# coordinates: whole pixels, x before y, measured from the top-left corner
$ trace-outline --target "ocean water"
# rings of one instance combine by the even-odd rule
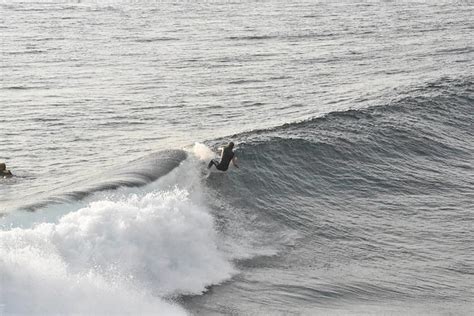
[[[0,180],[0,314],[295,315],[469,315],[474,313],[474,128],[474,74],[473,5],[469,2],[366,1],[357,3],[346,1],[50,1],[0,1],[0,158],[16,176]],[[226,173],[210,172],[205,167],[219,146],[234,140],[240,169],[232,168]]]

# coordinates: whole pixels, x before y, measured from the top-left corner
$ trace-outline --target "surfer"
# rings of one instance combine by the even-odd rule
[[[6,164],[4,163],[0,163],[0,177],[7,178],[9,178],[13,176],[13,175],[10,170],[7,170],[6,168]]]
[[[219,149],[222,151],[221,156],[220,163],[217,159],[213,159],[209,162],[208,167],[208,169],[212,167],[212,165],[215,165],[218,170],[225,171],[228,169],[230,162],[232,162],[235,167],[239,168],[237,164],[236,163],[236,159],[235,155],[233,151],[234,143],[230,142],[228,145]]]

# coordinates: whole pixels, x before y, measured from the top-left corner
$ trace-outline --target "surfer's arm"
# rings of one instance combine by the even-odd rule
[[[236,163],[237,158],[235,157],[233,158],[232,159],[232,163],[236,168],[240,168],[239,167]]]

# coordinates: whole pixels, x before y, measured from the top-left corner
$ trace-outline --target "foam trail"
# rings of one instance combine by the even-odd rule
[[[120,313],[173,315],[185,314],[184,310],[164,298],[180,294],[200,294],[210,285],[229,278],[235,271],[217,245],[217,236],[212,217],[202,200],[195,162],[189,160],[161,180],[144,188],[129,189],[109,195],[103,193],[86,206],[66,214],[54,222],[39,222],[27,228],[18,227],[0,231],[0,272],[2,285],[0,295],[6,313]]]

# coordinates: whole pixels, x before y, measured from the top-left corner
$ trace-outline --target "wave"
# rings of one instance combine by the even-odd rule
[[[186,159],[187,153],[183,150],[166,150],[157,152],[130,162],[126,165],[113,166],[110,170],[105,171],[101,174],[78,181],[69,185],[70,189],[66,187],[62,187],[60,193],[52,193],[45,199],[28,204],[22,205],[19,209],[34,211],[38,209],[54,203],[66,203],[70,201],[75,201],[83,199],[97,192],[117,189],[123,187],[140,187],[157,180],[170,172]]]
[[[270,129],[253,131],[231,136],[238,144],[236,151],[241,167],[237,172],[207,173],[206,162],[216,154],[207,146],[197,143],[191,151],[173,150],[156,153],[131,162],[128,166],[116,166],[99,181],[71,184],[76,189],[44,203],[42,210],[27,215],[14,213],[0,219],[0,271],[2,278],[1,296],[8,304],[3,307],[6,313],[133,313],[182,314],[186,312],[173,301],[185,295],[201,295],[211,286],[230,280],[241,269],[264,266],[284,249],[289,250],[303,235],[323,262],[325,254],[333,254],[330,241],[339,241],[337,247],[362,240],[382,258],[403,258],[404,254],[372,236],[379,222],[375,220],[358,223],[358,218],[397,218],[396,214],[413,212],[414,207],[422,211],[435,198],[440,212],[452,208],[453,196],[461,203],[456,216],[463,216],[463,204],[471,193],[473,185],[471,159],[474,146],[472,139],[472,82],[447,80],[413,90],[389,104],[364,109],[330,113],[307,121],[292,123]],[[324,287],[296,286],[292,289],[304,300],[323,300],[378,297],[389,299],[397,296],[402,282],[395,289],[368,283],[328,284]],[[280,293],[293,292],[290,284],[272,286]],[[426,254],[412,252],[409,260],[426,260]],[[340,254],[332,260],[353,260]],[[224,140],[218,139],[209,142],[211,148]],[[64,303],[58,307],[58,299]]]
[[[186,159],[166,175],[141,188],[124,188],[107,192],[98,192],[83,204],[69,204],[70,211],[64,205],[47,208],[31,214],[31,219],[25,214],[15,219],[14,213],[2,219],[0,259],[0,272],[2,276],[1,298],[7,303],[3,306],[5,313],[148,313],[172,315],[186,313],[172,302],[175,295],[203,293],[208,285],[218,283],[230,278],[236,272],[230,261],[233,251],[226,253],[218,244],[218,234],[210,210],[206,205],[201,185],[201,175],[194,159]],[[156,177],[161,173],[153,168],[154,173],[135,171],[133,175],[142,175],[147,181]]]
[[[432,113],[425,113],[425,115],[443,116],[448,115],[454,116],[463,115],[463,122],[469,122],[472,105],[474,100],[473,79],[470,77],[456,79],[448,78],[443,78],[437,81],[428,83],[410,88],[405,91],[394,91],[393,101],[379,105],[371,106],[367,108],[349,109],[334,111],[318,114],[317,116],[298,121],[291,122],[281,125],[269,128],[252,130],[227,136],[226,138],[233,138],[238,139],[241,143],[251,142],[261,137],[268,137],[287,130],[298,129],[304,130],[307,125],[317,124],[323,121],[332,121],[336,127],[341,123],[339,119],[344,117],[355,118],[366,116],[369,120],[372,115],[378,115],[387,114],[395,112],[404,113],[411,111],[415,114],[422,109]],[[208,142],[214,144],[224,141],[221,139],[216,139]],[[451,113],[459,110],[462,111],[459,113]],[[340,128],[344,128],[343,124]]]
[[[179,39],[180,38],[166,37],[153,37],[151,38],[140,38],[135,40],[136,42],[143,43],[159,42],[168,41],[178,41]]]
[[[274,39],[278,38],[278,36],[270,35],[251,35],[247,36],[233,36],[227,37],[227,39],[232,40],[263,40]]]
[[[243,167],[229,179],[232,188],[239,188],[235,191],[217,187],[228,198],[234,196],[246,196],[246,207],[266,211],[281,208],[281,212],[275,211],[271,216],[295,225],[312,227],[315,223],[304,221],[307,214],[287,209],[287,205],[293,205],[305,199],[314,200],[314,196],[320,197],[316,203],[337,203],[342,195],[344,199],[372,197],[376,195],[398,195],[440,194],[444,195],[469,192],[474,182],[472,178],[472,155],[474,148],[472,125],[473,100],[472,81],[468,80],[445,80],[414,89],[389,104],[362,109],[334,112],[302,122],[291,123],[265,130],[256,130],[228,137],[238,142],[237,153]],[[224,140],[210,142],[211,146]],[[292,197],[301,197],[296,202]]]
[[[245,84],[260,83],[264,81],[260,80],[252,80],[240,79],[242,80],[238,80],[230,81],[229,84],[234,84],[236,85]]]
[[[230,279],[239,271],[234,264],[260,256],[273,256],[279,251],[272,246],[275,241],[263,238],[264,233],[273,229],[269,226],[256,226],[252,229],[243,229],[249,225],[248,210],[244,212],[209,192],[207,188],[220,183],[219,174],[207,174],[206,163],[216,155],[210,148],[202,144],[196,144],[191,149],[156,153],[133,162],[131,167],[115,173],[115,178],[108,178],[108,186],[93,186],[94,190],[76,191],[68,194],[68,199],[60,203],[47,203],[35,212],[13,212],[0,219],[0,271],[2,278],[1,297],[8,303],[3,306],[4,313],[60,313],[64,314],[87,313],[133,313],[175,315],[187,314],[185,310],[174,302],[188,296],[202,295],[210,287]],[[293,238],[288,234],[281,234],[279,240]]]
[[[469,269],[464,269],[468,261],[464,255],[472,243],[466,234],[472,222],[472,188],[474,184],[472,161],[474,146],[472,126],[473,93],[471,80],[441,80],[404,92],[396,100],[383,105],[362,109],[329,113],[324,116],[263,130],[256,130],[228,137],[237,143],[236,154],[239,160],[240,169],[210,178],[207,184],[220,202],[237,207],[243,218],[252,217],[241,227],[243,232],[258,227],[262,234],[259,238],[285,249],[276,256],[268,258],[252,257],[237,266],[248,271],[233,284],[223,286],[222,293],[237,293],[242,287],[266,291],[253,300],[247,296],[242,300],[253,306],[261,306],[262,300],[268,299],[274,308],[287,313],[289,306],[310,306],[325,309],[329,306],[336,306],[350,311],[361,302],[384,302],[389,306],[400,301],[419,304],[420,300],[438,301],[453,298],[464,300],[469,283],[461,282]],[[217,301],[214,306],[226,299],[217,289],[203,300],[194,299],[189,305],[197,309]],[[210,147],[229,140],[219,139],[208,143]],[[278,239],[282,235],[290,235],[296,231],[295,237]],[[460,265],[447,258],[459,258]]]

